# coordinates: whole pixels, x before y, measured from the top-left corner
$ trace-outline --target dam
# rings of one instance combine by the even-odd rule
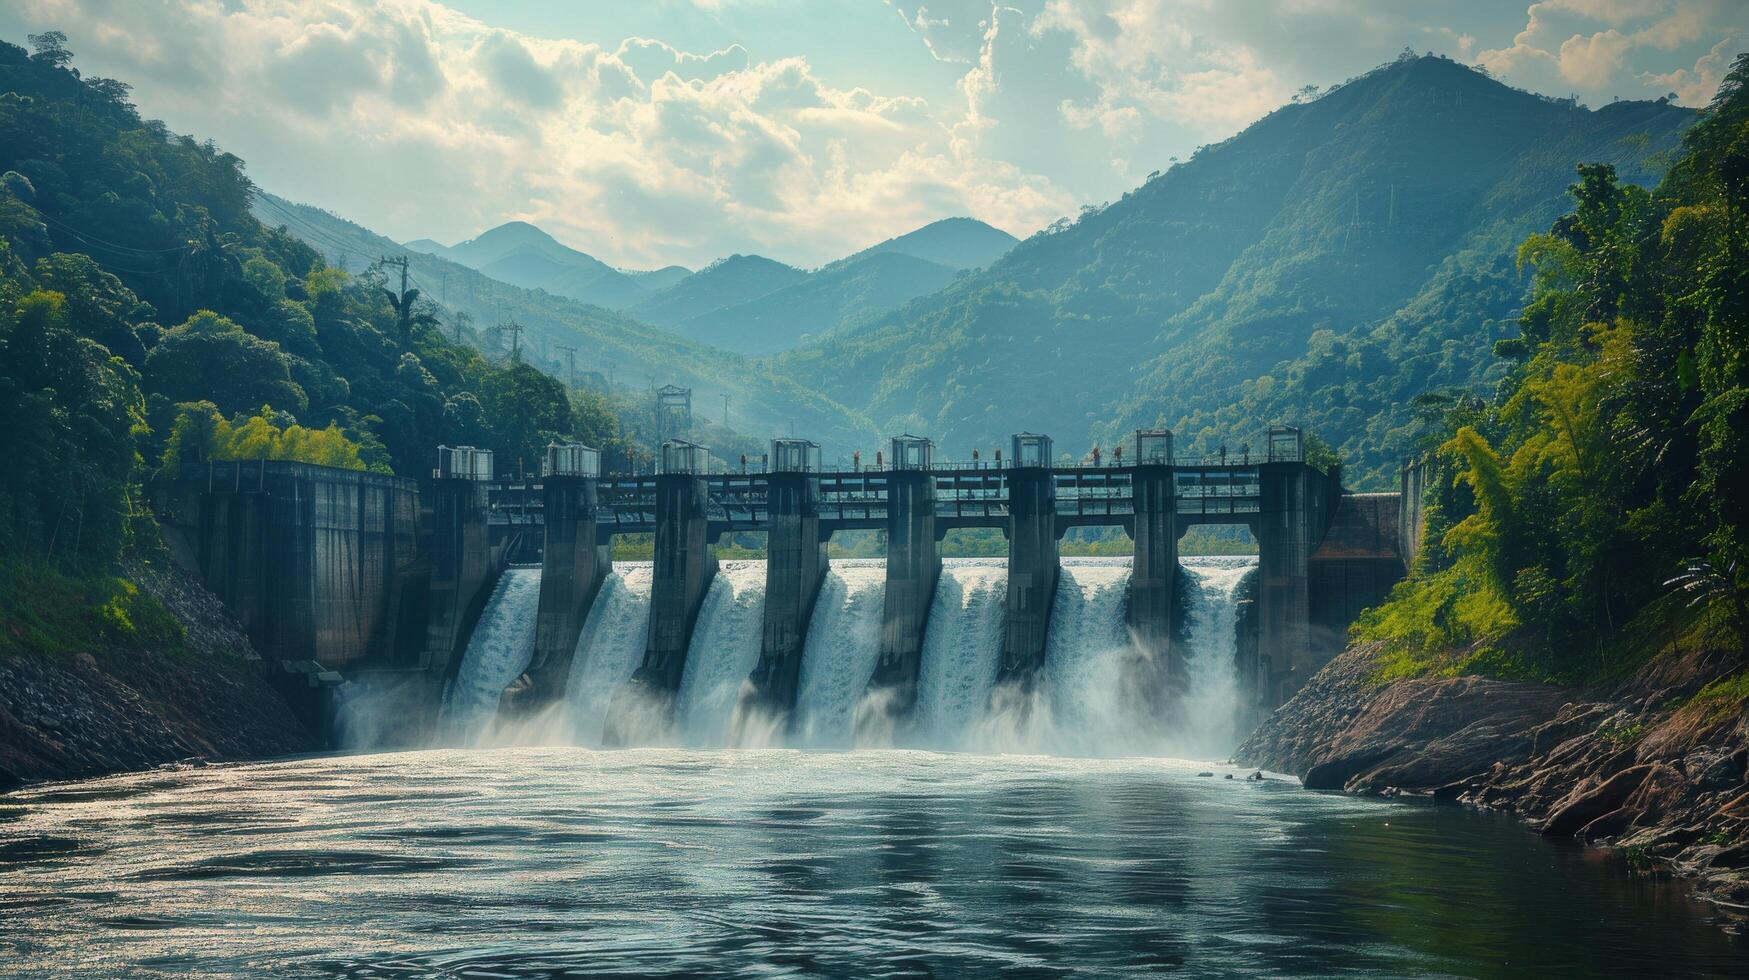
[[[1307,463],[1300,430],[1275,426],[1259,455],[1180,458],[1168,430],[1141,430],[1108,457],[1073,462],[1054,454],[1050,437],[1023,432],[989,459],[939,461],[928,438],[898,435],[870,466],[825,470],[815,443],[779,438],[759,466],[727,466],[704,447],[670,439],[652,475],[604,474],[593,448],[553,444],[538,480],[494,480],[489,452],[446,447],[428,482],[269,462],[212,464],[186,471],[170,508],[173,546],[272,647],[284,681],[304,694],[310,715],[332,714],[333,688],[345,682],[340,715],[374,714],[372,743],[470,742],[502,723],[540,726],[586,744],[1026,746],[1077,752],[1100,725],[1137,733],[1217,736],[1287,698],[1339,647],[1346,624],[1402,576],[1412,550],[1403,495],[1346,493],[1339,468]],[[1179,558],[1179,538],[1195,525],[1238,525],[1257,542],[1257,555],[1232,566]],[[1134,544],[1133,557],[1100,560],[1058,557],[1064,534],[1082,527],[1120,528]],[[943,559],[942,539],[958,528],[995,528],[1008,541],[1005,559]],[[829,560],[827,544],[837,531],[879,531],[886,544],[885,560]],[[764,561],[717,561],[711,545],[725,532],[764,532]],[[654,559],[629,565],[608,560],[615,535],[650,535]]]

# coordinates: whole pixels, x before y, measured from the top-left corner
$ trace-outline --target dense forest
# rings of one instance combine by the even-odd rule
[[[1418,430],[1409,401],[1429,387],[1491,387],[1504,373],[1489,346],[1510,332],[1528,283],[1512,261],[1516,243],[1560,214],[1574,165],[1605,161],[1632,182],[1656,182],[1695,112],[1663,100],[1618,103],[1593,109],[1511,88],[1470,67],[1439,57],[1408,56],[1310,99],[1281,107],[1226,141],[1204,148],[1120,198],[1028,238],[992,266],[884,317],[781,356],[786,372],[807,377],[888,429],[928,432],[949,446],[987,444],[1018,428],[1046,431],[1079,451],[1094,440],[1110,446],[1134,428],[1164,424],[1193,452],[1254,437],[1271,423],[1297,424],[1319,433],[1344,456],[1354,486],[1392,489],[1399,455]]]
[[[1618,675],[1668,643],[1744,648],[1749,553],[1749,60],[1740,56],[1710,107],[1683,138],[1680,156],[1653,191],[1624,182],[1610,165],[1583,165],[1571,190],[1572,210],[1519,248],[1519,261],[1535,275],[1532,295],[1512,335],[1494,345],[1508,372],[1490,398],[1436,393],[1417,399],[1416,410],[1429,420],[1432,475],[1426,547],[1410,579],[1356,625],[1357,638],[1383,643],[1387,675],[1439,670],[1572,680]]]
[[[32,51],[0,42],[0,356],[0,425],[13,449],[0,481],[0,554],[73,571],[105,570],[141,535],[151,536],[145,487],[189,460],[239,457],[296,459],[413,476],[430,470],[439,444],[469,444],[495,449],[500,470],[533,469],[551,439],[575,437],[604,448],[610,464],[625,458],[618,421],[606,398],[567,386],[514,356],[491,358],[449,339],[443,311],[405,282],[394,265],[373,265],[350,275],[284,229],[266,226],[251,211],[255,192],[238,157],[139,117],[122,82],[80,76],[60,34],[33,35]]]

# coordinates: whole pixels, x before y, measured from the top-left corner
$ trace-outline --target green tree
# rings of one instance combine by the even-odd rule
[[[71,569],[102,569],[114,560],[127,542],[136,508],[136,431],[144,426],[144,404],[134,370],[93,340],[78,335],[72,327],[65,298],[54,292],[34,291],[0,321],[0,428],[10,443],[7,466],[0,469],[0,550],[42,558]]]
[[[491,371],[482,380],[478,398],[484,411],[488,448],[495,450],[497,470],[514,474],[520,465],[524,472],[538,472],[539,462],[549,441],[568,436],[571,426],[571,409],[563,384],[525,363],[513,363]]]
[[[145,374],[149,388],[175,402],[210,400],[224,413],[243,412],[267,403],[299,413],[308,407],[307,394],[290,378],[290,362],[278,344],[252,336],[235,323],[211,311],[202,311],[166,333],[147,358]]]

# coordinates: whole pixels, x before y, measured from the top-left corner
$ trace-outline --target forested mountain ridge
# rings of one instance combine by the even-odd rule
[[[184,462],[215,458],[281,458],[414,475],[429,471],[438,443],[464,443],[496,449],[502,459],[535,458],[549,439],[578,437],[610,446],[619,436],[614,418],[586,399],[574,403],[561,383],[521,362],[493,362],[437,330],[436,308],[375,270],[350,276],[292,235],[263,224],[250,212],[255,193],[237,157],[138,116],[121,82],[79,76],[60,33],[32,36],[35,53],[0,42],[0,430],[6,437],[8,465],[0,474],[0,560],[85,573],[106,572],[125,548],[157,537],[143,487],[156,475],[174,476]]]
[[[462,337],[476,340],[483,349],[500,358],[509,351],[514,339],[498,325],[514,321],[524,328],[520,343],[523,357],[560,378],[569,373],[569,362],[558,346],[575,346],[578,379],[595,389],[621,391],[671,383],[693,387],[701,417],[727,393],[732,400],[734,429],[756,433],[786,431],[791,423],[835,450],[870,444],[876,435],[870,423],[812,388],[738,356],[690,342],[672,332],[610,310],[546,292],[509,285],[469,267],[429,254],[408,251],[393,241],[321,209],[292,203],[265,192],[257,194],[255,209],[265,223],[284,226],[333,261],[357,269],[381,256],[406,253],[417,286],[463,317]]]
[[[628,308],[627,314],[649,323],[670,328],[696,317],[753,300],[803,280],[809,275],[806,271],[763,256],[751,254],[735,254],[716,261],[658,293]]]
[[[996,261],[1012,249],[1020,241],[1006,232],[970,217],[957,217],[938,220],[913,231],[884,241],[847,257],[840,262],[848,262],[883,253],[897,253],[948,267],[954,270],[983,268]]]
[[[508,284],[531,289],[542,289],[554,294],[613,309],[623,308],[648,297],[652,291],[662,288],[662,281],[646,282],[636,275],[613,268],[588,254],[562,244],[540,228],[527,222],[512,221],[491,229],[474,238],[448,247],[427,239],[407,243],[407,248],[441,257],[476,270]]]
[[[895,309],[909,300],[940,290],[959,274],[951,267],[898,251],[874,251],[831,264],[785,286],[738,304],[710,310],[669,325],[675,332],[699,342],[748,355],[775,354],[792,348],[811,336],[823,336]]]
[[[1523,298],[1525,283],[1511,257],[1517,241],[1560,214],[1576,163],[1613,163],[1626,181],[1655,182],[1693,111],[1662,103],[1626,103],[1595,110],[1518,91],[1448,59],[1404,58],[1303,104],[1285,106],[1223,143],[1208,147],[1111,204],[1026,240],[994,265],[882,318],[779,358],[787,375],[807,376],[887,429],[929,432],[953,445],[990,445],[1019,427],[1051,432],[1066,449],[1143,425],[1167,424],[1193,449],[1245,438],[1273,421],[1299,422],[1321,433],[1349,458],[1358,478],[1382,482],[1402,449],[1413,397],[1432,386],[1486,386],[1500,371],[1487,352]]]

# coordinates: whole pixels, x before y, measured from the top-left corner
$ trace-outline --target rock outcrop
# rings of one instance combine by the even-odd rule
[[[239,627],[216,599],[182,571],[134,563],[123,574],[163,603],[184,627],[184,642],[175,650],[100,648],[70,654],[0,656],[0,791],[31,782],[91,777],[188,760],[220,760],[267,757],[314,750],[318,745],[266,678],[262,664]]]
[[[1661,655],[1620,685],[1606,688],[1575,688],[1474,677],[1421,677],[1388,683],[1377,682],[1376,649],[1359,645],[1335,659],[1261,726],[1234,754],[1239,763],[1298,775],[1308,788],[1394,795],[1408,794],[1516,812],[1544,835],[1624,848],[1637,865],[1660,865],[1696,878],[1701,895],[1741,916],[1749,913],[1749,706],[1732,698],[1696,696],[1710,683],[1744,669],[1736,652],[1696,651]]]

